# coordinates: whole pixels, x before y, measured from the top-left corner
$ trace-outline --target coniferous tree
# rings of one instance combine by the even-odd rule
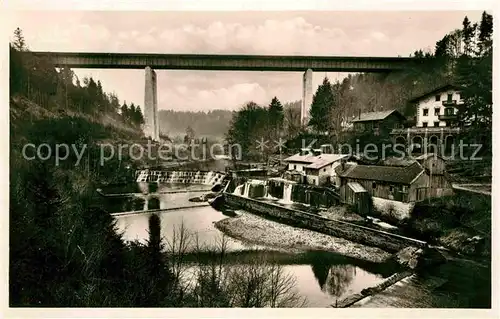
[[[476,25],[471,25],[471,23],[467,16],[466,16],[463,21],[463,26],[462,33],[464,45],[464,54],[468,56],[472,56],[474,38]]]
[[[318,88],[314,96],[313,97],[313,101],[310,110],[310,116],[309,125],[313,127],[316,132],[320,133],[324,133],[330,129],[329,120],[331,110],[335,102],[332,87],[327,77],[325,77],[322,84]]]
[[[491,51],[493,47],[492,43],[493,39],[492,40],[493,28],[493,16],[483,11],[481,21],[479,26],[479,30],[478,43],[481,55],[487,54]]]
[[[274,127],[275,128],[280,129],[283,122],[284,116],[283,111],[283,107],[281,103],[277,97],[274,97],[271,102],[269,106],[269,119],[270,125]]]
[[[458,116],[462,123],[471,125],[465,134],[469,137],[485,144],[484,150],[491,151],[492,115],[492,38],[492,16],[483,11],[482,19],[479,28],[479,33],[476,40],[478,47],[477,56],[464,55],[460,57],[457,65],[455,74],[459,85],[464,102],[458,109]],[[466,28],[465,22],[463,27]]]
[[[124,121],[127,122],[129,119],[129,109],[125,100],[121,107],[121,115]]]
[[[139,126],[143,124],[144,124],[144,119],[140,106],[138,106],[136,107],[135,116],[135,124]]]
[[[271,140],[278,141],[283,128],[284,116],[283,107],[281,103],[277,97],[274,97],[271,102],[268,109],[269,115],[269,134],[268,139]]]
[[[21,29],[19,27],[15,29],[14,34],[14,40],[13,44],[15,49],[18,51],[26,51],[27,49],[24,37]]]

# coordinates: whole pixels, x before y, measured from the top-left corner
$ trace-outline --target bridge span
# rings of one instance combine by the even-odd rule
[[[178,70],[207,70],[230,71],[280,71],[303,72],[303,94],[301,110],[301,120],[303,125],[307,124],[313,96],[312,77],[313,71],[326,72],[388,72],[402,70],[415,65],[415,59],[399,57],[337,56],[297,56],[263,55],[230,55],[198,54],[169,54],[135,53],[55,52],[25,52],[35,56],[48,59],[57,67],[111,69],[145,69],[145,95],[144,110],[145,124],[144,129],[145,135],[150,137],[154,140],[159,140],[159,129],[157,103],[156,76],[155,69]]]
[[[36,56],[49,58],[55,66],[76,68],[100,68],[105,69],[109,68],[122,69],[144,69],[148,67],[155,69],[184,70],[264,71],[288,71],[303,72],[309,69],[321,72],[385,72],[399,70],[407,68],[414,63],[414,58],[390,57],[369,57],[329,56],[291,56],[269,55],[219,55],[197,54],[164,54],[142,53],[99,53],[67,52],[31,52]]]

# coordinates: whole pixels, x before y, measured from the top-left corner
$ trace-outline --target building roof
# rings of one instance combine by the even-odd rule
[[[356,193],[367,192],[367,190],[360,184],[356,182],[350,182],[346,184],[348,185],[347,186],[352,189],[352,191]]]
[[[411,165],[415,163],[417,159],[409,158],[408,158],[388,157],[386,158],[381,160],[377,163],[378,165],[389,166],[395,166],[406,167]]]
[[[313,158],[313,162],[309,165],[304,168],[313,169],[320,169],[327,165],[328,165],[349,156],[348,154],[322,154]]]
[[[439,158],[443,160],[444,160],[443,157],[438,154],[432,153],[426,153],[414,158],[418,161],[420,161],[425,160],[431,157]]]
[[[435,88],[431,90],[419,95],[414,97],[409,100],[411,102],[417,102],[423,99],[433,95],[440,92],[446,91],[450,89],[457,89],[459,88],[455,85],[448,83]]]
[[[415,163],[406,167],[386,166],[364,165],[354,165],[345,169],[339,173],[339,176],[346,178],[367,180],[380,181],[403,184],[409,184],[424,171],[423,167],[418,163]]]
[[[315,156],[311,154],[304,155],[300,155],[300,153],[295,154],[283,160],[286,162],[294,162],[309,163],[313,163],[313,159]]]
[[[341,176],[346,173],[355,166],[359,164],[351,164],[345,163],[347,164],[337,166],[335,169],[335,171],[338,176]]]
[[[353,123],[356,122],[375,121],[382,120],[386,118],[395,112],[400,116],[403,117],[403,115],[398,111],[394,109],[392,110],[383,111],[371,112],[361,113],[360,115],[352,120]]]

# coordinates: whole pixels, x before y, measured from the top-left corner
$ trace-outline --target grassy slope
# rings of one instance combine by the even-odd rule
[[[21,124],[27,121],[33,121],[50,118],[79,117],[85,119],[90,122],[99,124],[105,127],[110,128],[118,134],[110,137],[127,137],[132,140],[139,139],[141,138],[142,134],[138,129],[125,124],[119,118],[119,114],[103,114],[97,117],[82,113],[75,112],[70,110],[66,110],[63,112],[55,112],[42,107],[21,95],[16,95],[10,98],[10,112],[11,128],[15,133]]]

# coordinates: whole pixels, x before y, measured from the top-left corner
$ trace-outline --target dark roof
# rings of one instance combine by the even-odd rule
[[[358,164],[345,164],[343,165],[338,165],[335,169],[336,174],[339,176],[341,176],[348,171],[348,170]]]
[[[444,84],[430,91],[428,91],[424,93],[414,97],[409,100],[409,102],[416,102],[422,99],[440,92],[445,91],[451,89],[458,89],[458,86],[451,84]]]
[[[378,165],[389,166],[393,166],[406,167],[411,165],[416,162],[416,159],[408,158],[388,157],[386,158],[381,160],[376,164]]]
[[[426,153],[414,158],[418,161],[422,161],[426,160],[431,157],[438,158],[442,160],[444,160],[444,158],[438,154],[432,153]]]
[[[385,166],[365,165],[354,165],[348,168],[347,167],[342,171],[340,170],[339,176],[354,179],[358,179],[380,181],[403,184],[409,184],[425,170],[422,167],[419,163],[415,163],[406,167]]]
[[[353,124],[354,122],[358,122],[373,121],[382,120],[386,118],[390,115],[396,112],[397,115],[403,118],[405,117],[398,111],[394,109],[394,110],[381,111],[373,112],[368,112],[362,113],[357,117],[352,120]]]

